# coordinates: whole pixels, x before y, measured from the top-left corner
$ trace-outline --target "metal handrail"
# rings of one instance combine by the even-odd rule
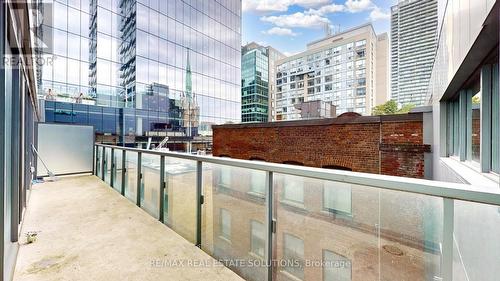
[[[304,177],[323,180],[341,182],[366,186],[388,190],[407,192],[449,199],[459,200],[500,206],[500,189],[493,189],[485,187],[454,183],[401,177],[373,174],[347,171],[316,168],[247,160],[188,154],[184,153],[155,151],[142,149],[100,144],[94,144],[97,146],[142,153],[177,158],[202,162],[270,172]]]

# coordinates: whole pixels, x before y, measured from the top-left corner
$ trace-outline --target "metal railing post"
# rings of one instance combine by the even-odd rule
[[[267,267],[267,280],[271,281],[273,276],[273,268],[272,264],[273,256],[273,233],[275,232],[275,228],[273,216],[273,172],[267,171],[266,174],[266,185],[265,183],[266,201],[265,205],[266,207],[266,234],[267,232],[266,241],[266,245],[265,252]]]
[[[197,175],[196,180],[196,213],[197,217],[196,226],[196,246],[200,248],[201,248],[202,224],[202,205],[204,200],[202,192],[203,176],[203,171],[202,173],[203,165],[202,161],[197,161],[197,167],[196,171]]]
[[[103,146],[102,151],[101,172],[101,180],[105,181],[105,174],[106,158],[106,148],[104,147]]]
[[[94,161],[93,174],[96,175],[97,175],[97,162],[99,157],[98,156],[98,151],[99,147],[98,146],[94,144],[94,158],[95,156]]]
[[[126,168],[126,150],[122,150],[122,173],[121,190],[120,189],[122,197],[123,196],[125,196],[125,192]]]
[[[447,198],[443,198],[443,227],[442,262],[442,281],[453,281],[453,257],[454,235],[453,233],[454,229],[454,200]]]
[[[160,190],[159,215],[159,219],[163,224],[164,222],[164,194],[166,185],[165,182],[165,156],[161,156],[160,159]]]
[[[113,189],[114,185],[114,179],[115,169],[114,152],[115,148],[112,148],[111,151],[111,156],[110,154],[111,159],[111,163],[110,178],[110,185]]]
[[[137,171],[137,184],[136,195],[137,193],[136,200],[136,205],[140,207],[141,207],[141,192],[142,174],[142,168],[141,170],[142,162],[142,152],[138,152]]]

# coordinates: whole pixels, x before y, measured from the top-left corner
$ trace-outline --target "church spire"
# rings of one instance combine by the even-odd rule
[[[186,96],[189,101],[192,101],[192,76],[190,62],[190,50],[191,49],[187,48],[187,56],[186,75],[185,88]]]

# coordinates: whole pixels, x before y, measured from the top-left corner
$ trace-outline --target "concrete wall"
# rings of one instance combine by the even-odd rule
[[[375,106],[385,103],[389,97],[389,39],[386,33],[384,33],[377,36],[376,45],[376,62],[375,77],[374,81],[375,85],[375,94],[373,97],[374,101],[373,101],[372,105]]]

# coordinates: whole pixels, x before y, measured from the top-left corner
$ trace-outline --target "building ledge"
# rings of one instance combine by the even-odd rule
[[[495,189],[499,188],[498,176],[497,180],[493,180],[494,176],[488,173],[482,173],[478,172],[475,168],[470,165],[453,158],[449,157],[441,157],[440,161],[454,172],[456,176],[462,180],[465,183],[476,186],[480,186]]]
[[[233,124],[215,125],[211,126],[214,130],[220,128],[231,128],[235,129],[242,128],[258,128],[287,127],[310,126],[323,126],[339,124],[361,124],[370,123],[393,122],[404,122],[421,121],[423,120],[423,116],[421,112],[414,112],[416,113],[388,115],[374,116],[360,116],[354,117],[352,116],[332,118],[294,120],[257,123],[247,123]]]

